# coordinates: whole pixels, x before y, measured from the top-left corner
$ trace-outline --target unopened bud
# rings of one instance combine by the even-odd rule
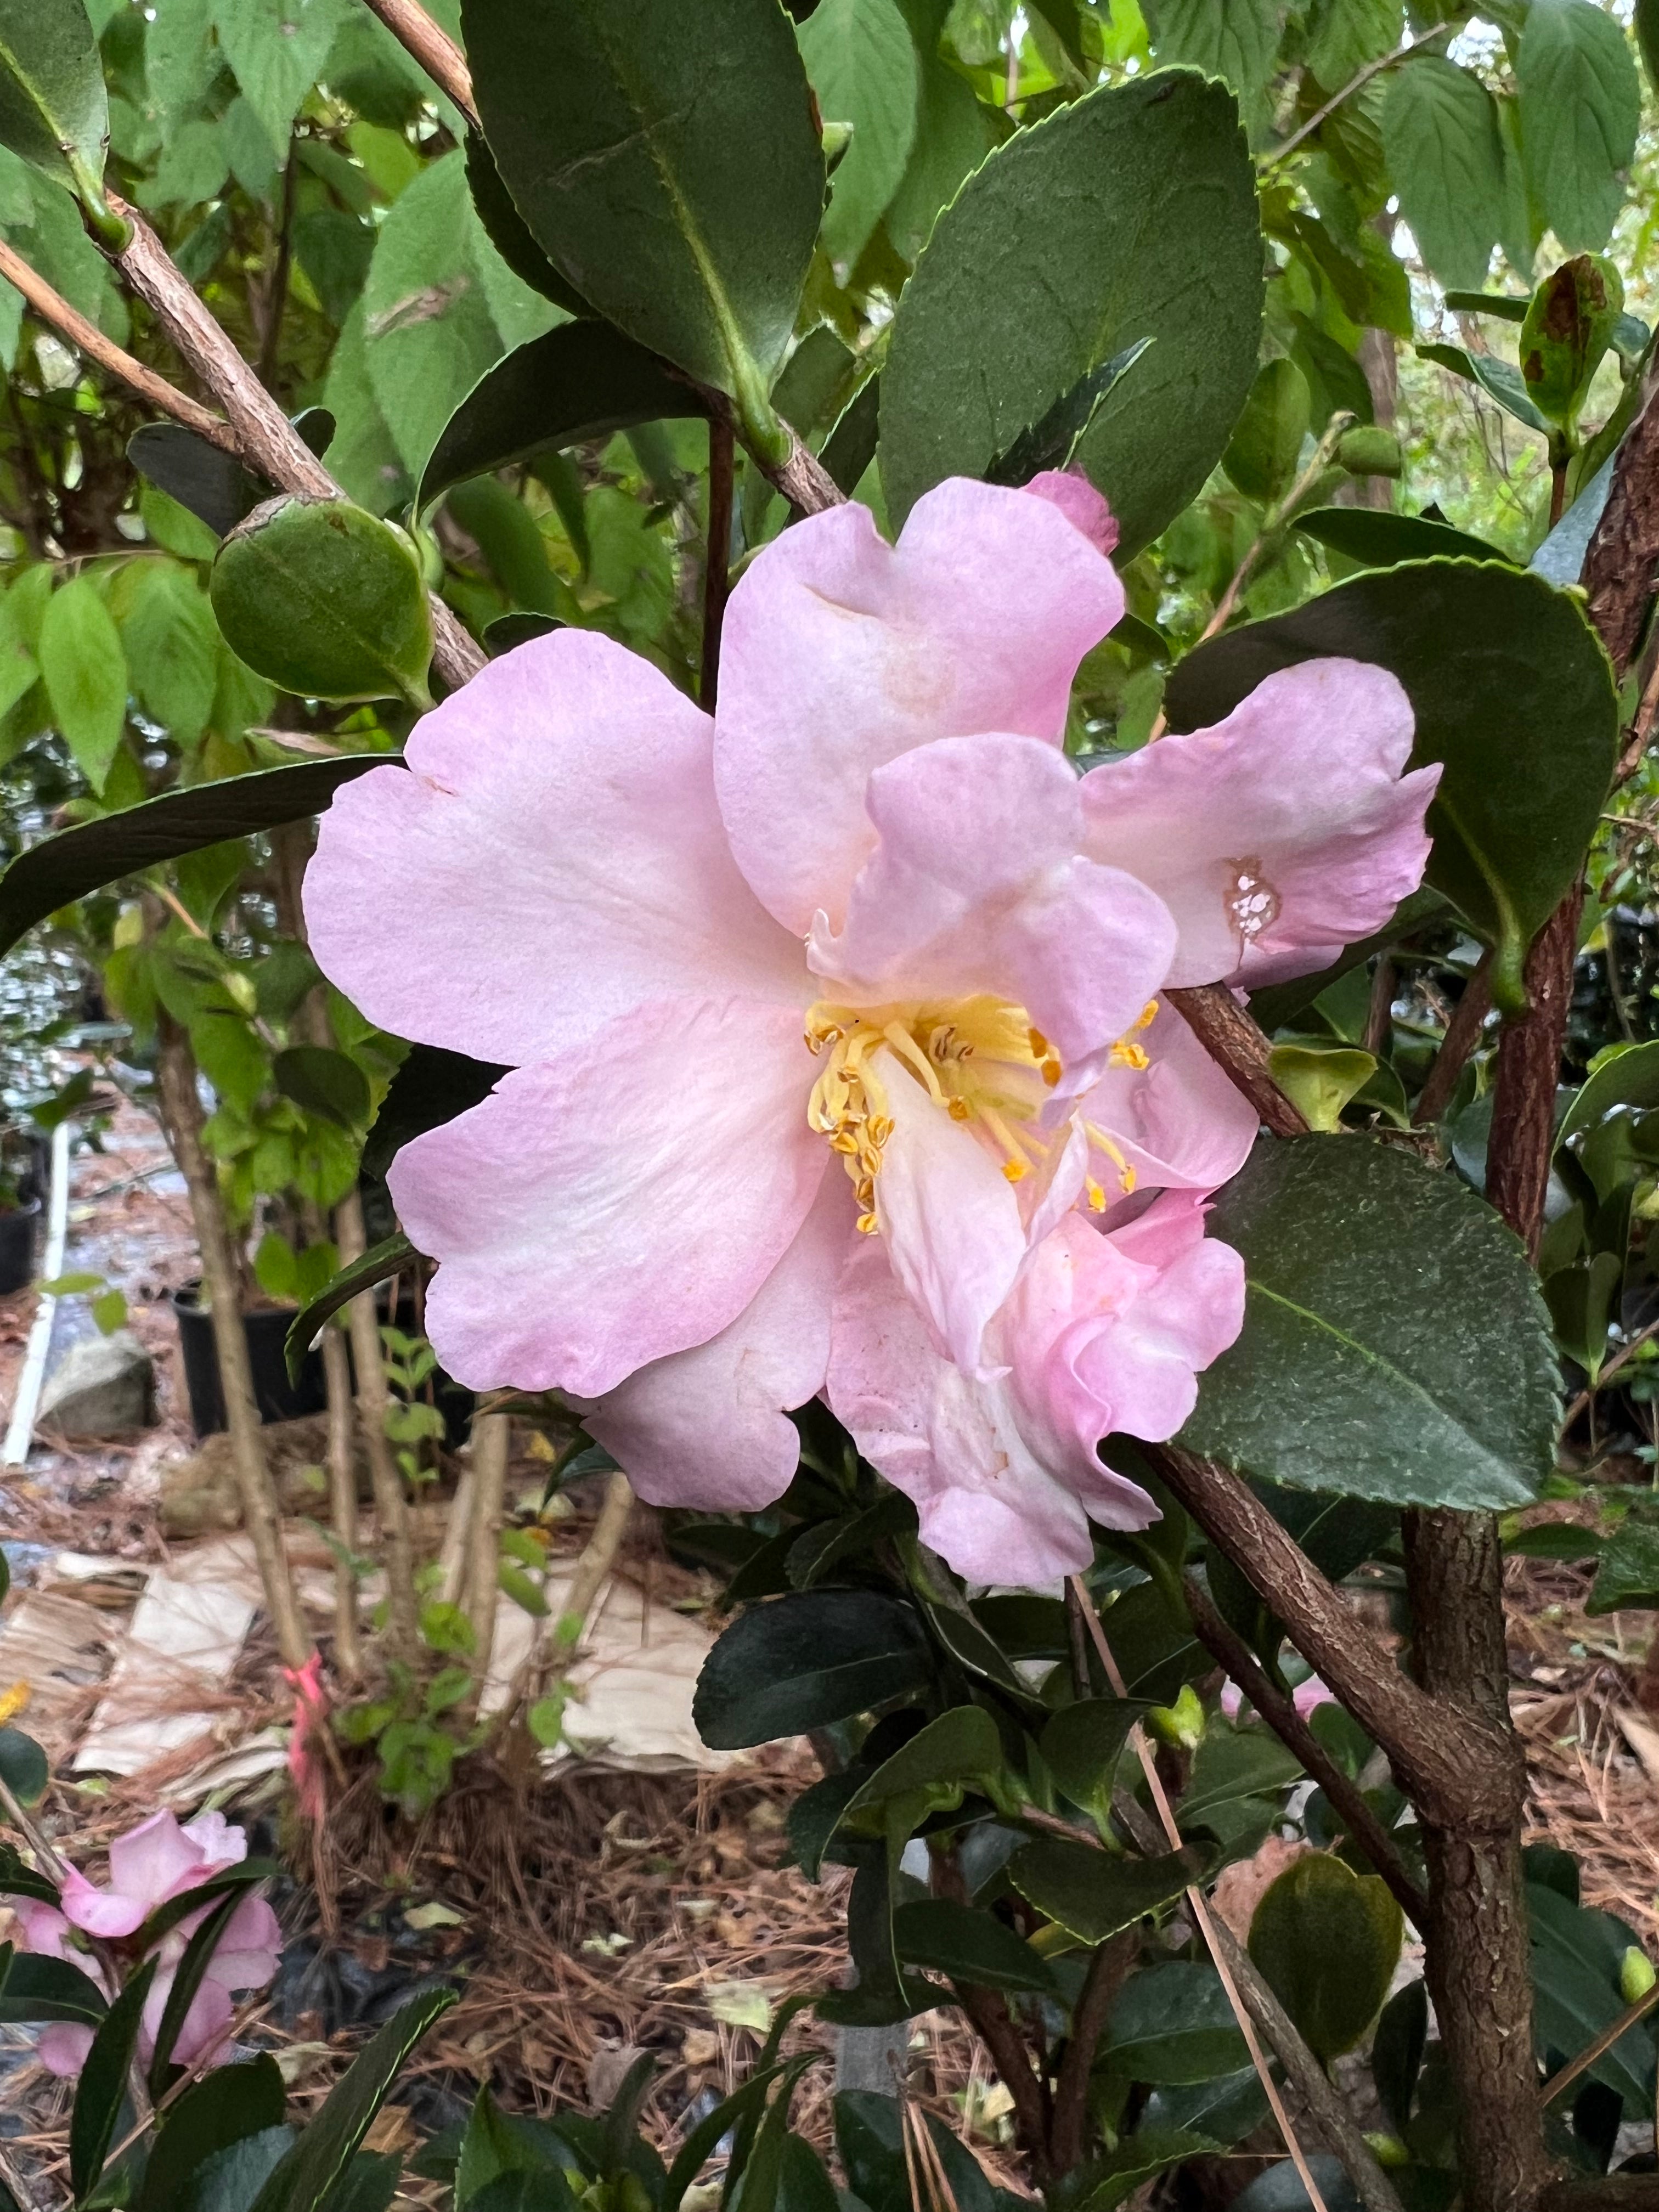
[[[1626,1949],[1621,1961],[1620,1980],[1620,1994],[1626,2005],[1633,2004],[1647,1995],[1659,1978],[1651,1961],[1639,1947],[1632,1945]]]
[[[1377,426],[1358,425],[1345,433],[1338,442],[1335,458],[1341,467],[1353,474],[1398,478],[1403,472],[1403,462],[1400,441],[1394,433]]]
[[[1195,1750],[1202,1738],[1205,1723],[1202,1705],[1192,1686],[1184,1684],[1174,1705],[1153,1707],[1146,1717],[1146,1726],[1161,1741],[1182,1750]]]

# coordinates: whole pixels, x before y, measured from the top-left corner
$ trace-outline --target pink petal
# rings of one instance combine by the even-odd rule
[[[923,1318],[896,1279],[879,1242],[863,1238],[848,1263],[837,1295],[826,1395],[866,1459],[918,1506],[921,1539],[970,1581],[1002,1584],[1042,1584],[1089,1565],[1093,1548],[1083,1504],[1029,1449],[1006,1382],[975,1382],[935,1348]]]
[[[811,1400],[823,1387],[829,1357],[831,1299],[854,1231],[855,1207],[851,1184],[836,1163],[824,1178],[800,1231],[745,1310],[711,1341],[641,1368],[605,1396],[586,1417],[586,1426],[625,1469],[637,1493],[649,1504],[740,1510],[760,1509],[780,1497],[795,1475],[800,1437],[786,1413]]]
[[[204,1869],[210,1875],[245,1860],[248,1853],[246,1831],[240,1826],[228,1822],[222,1812],[210,1811],[200,1814],[184,1824],[182,1832],[198,1846],[204,1855]]]
[[[202,2063],[222,2063],[229,2054],[228,2036],[235,2010],[228,1989],[213,1978],[204,1978],[198,1985],[175,2039],[171,2063],[187,2068]],[[176,1974],[170,1968],[156,1974],[143,2007],[139,2042],[140,2057],[146,2065],[154,2056],[155,2040]]]
[[[1185,1424],[1197,1401],[1196,1376],[1235,1341],[1244,1323],[1245,1279],[1243,1259],[1231,1247],[1200,1235],[1185,1254],[1162,1267],[1154,1279],[1121,1316],[1090,1330],[1072,1349],[1076,1378],[1104,1410],[1098,1434],[1116,1432],[1152,1442],[1167,1441]],[[1202,1218],[1199,1194],[1170,1193],[1153,1208],[1191,1206],[1195,1221]]]
[[[280,1962],[283,1938],[281,1925],[270,1905],[263,1897],[250,1895],[242,1899],[223,1931],[206,1968],[207,1977],[231,1991],[258,1989],[273,1978]]]
[[[761,552],[734,590],[725,618],[715,747],[716,789],[738,865],[763,904],[790,930],[804,935],[820,908],[838,927],[852,881],[876,842],[864,801],[872,770],[939,738],[1000,730],[1057,742],[1063,732],[1071,684],[1080,659],[1121,617],[1123,591],[1109,562],[1050,499],[954,478],[917,501],[895,548],[881,540],[868,509],[852,502],[799,522]]]
[[[814,1066],[803,1040],[800,1012],[738,1002],[652,1004],[623,1018],[555,1060],[512,1072],[477,1108],[416,1139],[398,1156],[388,1180],[398,1214],[416,1247],[441,1262],[426,1304],[427,1330],[446,1368],[471,1388],[560,1389],[597,1398],[647,1363],[706,1342],[743,1311],[793,1240],[831,1158],[805,1119]]]
[[[117,1893],[142,1904],[141,1918],[162,1902],[198,1884],[209,1872],[207,1855],[201,1844],[186,1833],[171,1813],[161,1812],[112,1841],[109,1851],[111,1887]]]
[[[85,2063],[94,2036],[91,2027],[73,2023],[52,2023],[42,2029],[37,2046],[37,2055],[44,2069],[58,2078],[70,2079],[78,2076]]]
[[[832,933],[821,915],[809,939],[808,961],[816,972],[872,1000],[993,994],[1024,1006],[1068,1066],[1103,1055],[1160,987],[1175,950],[1176,926],[1159,898],[1128,873],[1079,856],[1085,836],[1079,781],[1064,756],[1036,738],[990,734],[945,739],[907,753],[870,775],[866,808],[880,842],[852,886],[843,928]]]
[[[324,817],[304,893],[313,950],[325,973],[374,1021],[402,1036],[517,1065],[543,1058],[651,999],[745,995],[800,1004],[800,951],[763,912],[734,867],[714,799],[710,721],[648,663],[596,633],[565,629],[504,654],[416,725],[405,750],[410,769],[375,769],[343,789]]]
[[[62,1960],[69,1955],[64,1944],[71,1924],[64,1914],[41,1900],[15,1895],[9,1900],[16,1923],[15,1940],[19,1951]]]
[[[1078,1115],[1110,1136],[1135,1178],[1135,1189],[1218,1188],[1241,1169],[1258,1134],[1257,1115],[1168,1000],[1159,1000],[1154,1019],[1129,1040],[1145,1052],[1148,1065],[1140,1070],[1127,1063],[1109,1065],[1092,1090],[1077,1103]],[[1103,1167],[1100,1177],[1109,1192],[1118,1185]]]
[[[1045,471],[1035,476],[1022,488],[1029,494],[1047,499],[1060,510],[1103,556],[1111,554],[1119,542],[1119,527],[1106,500],[1079,468]]]
[[[996,1158],[965,1124],[951,1120],[890,1051],[878,1055],[893,1126],[875,1182],[875,1212],[893,1275],[924,1316],[936,1345],[970,1375],[981,1372],[984,1330],[1012,1286],[1025,1257],[1028,1242],[1018,1198]]]
[[[1314,971],[1333,961],[1344,946],[1383,927],[1400,901],[1420,884],[1430,847],[1423,820],[1441,774],[1437,765],[1402,775],[1414,734],[1410,700],[1393,674],[1369,664],[1336,658],[1308,661],[1273,673],[1214,730],[1166,738],[1088,773],[1081,787],[1093,857],[1132,870],[1161,895],[1179,924],[1180,944],[1168,981],[1184,988],[1227,978],[1252,985]]]

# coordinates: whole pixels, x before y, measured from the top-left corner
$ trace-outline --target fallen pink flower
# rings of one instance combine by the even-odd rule
[[[758,553],[728,604],[714,722],[644,661],[596,634],[568,629],[505,654],[416,726],[403,769],[376,769],[341,791],[325,818],[305,894],[313,948],[324,970],[379,1024],[512,1067],[483,1104],[404,1147],[389,1178],[408,1235],[440,1263],[426,1312],[434,1345],[461,1381],[568,1393],[647,1500],[752,1509],[781,1494],[799,1456],[787,1413],[823,1388],[838,1278],[870,1232],[915,1344],[986,1390],[1010,1360],[1024,1276],[1062,1222],[1158,1185],[1206,1188],[1239,1164],[1254,1126],[1168,1009],[1148,1016],[1163,984],[1320,964],[1329,931],[1376,928],[1421,872],[1432,769],[1400,781],[1412,730],[1406,695],[1388,673],[1343,660],[1276,677],[1210,737],[1174,738],[1079,778],[1060,748],[1076,667],[1123,611],[1105,503],[1079,477],[1046,477],[1023,492],[952,479],[919,501],[892,547],[856,504],[805,520]],[[981,1556],[998,1517],[942,1440],[935,1480],[963,1488],[961,1510],[935,1516],[952,1563]],[[1112,1494],[1144,1526],[1152,1502],[1127,1482]]]

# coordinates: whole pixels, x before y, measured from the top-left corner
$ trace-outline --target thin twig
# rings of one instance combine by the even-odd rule
[[[1450,28],[1449,21],[1443,19],[1411,44],[1366,64],[1342,89],[1334,95],[1279,147],[1264,156],[1263,173],[1277,166],[1313,134],[1334,111],[1378,75],[1401,64]]]
[[[1326,2203],[1292,2126],[1256,2033],[1255,2027],[1221,1947],[1212,1915],[1200,1887],[1194,1883],[1185,1891],[1188,1905],[1208,1948],[1289,2155],[1315,2212],[1327,2212]],[[1172,1850],[1180,1851],[1183,1842],[1144,1731],[1137,1722],[1129,1739],[1139,1758],[1156,1811]],[[1115,1697],[1127,1696],[1125,1681],[1081,1577],[1072,1577],[1086,1626]]]
[[[479,125],[471,78],[463,53],[443,29],[415,0],[365,0],[373,13],[416,59],[476,130]]]
[[[161,411],[228,453],[235,453],[238,444],[230,426],[114,343],[76,309],[5,242],[0,239],[0,274],[20,292],[33,312],[82,354]]]
[[[1618,2042],[1627,2031],[1645,2017],[1659,2002],[1659,1982],[1631,2005],[1601,2033],[1542,2085],[1542,2102],[1547,2106]]]
[[[1470,976],[1447,1024],[1431,1070],[1418,1099],[1413,1118],[1419,1126],[1428,1127],[1438,1122],[1449,1107],[1459,1079],[1481,1035],[1492,1005],[1490,973],[1492,954],[1488,949]]]
[[[1656,1318],[1639,1331],[1604,1364],[1594,1385],[1580,1392],[1569,1404],[1561,1424],[1561,1433],[1565,1434],[1613,1376],[1624,1367],[1644,1345],[1659,1334],[1659,1318]]]

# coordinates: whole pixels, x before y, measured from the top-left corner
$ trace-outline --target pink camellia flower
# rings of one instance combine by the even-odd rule
[[[1307,1677],[1294,1687],[1291,1694],[1295,1711],[1304,1719],[1320,1705],[1337,1700],[1319,1676],[1313,1674]],[[1246,1705],[1244,1695],[1237,1685],[1229,1680],[1224,1683],[1220,1694],[1221,1708],[1229,1718],[1237,1721]]]
[[[109,1885],[100,1887],[71,1871],[63,1887],[63,1911],[36,1899],[12,1898],[19,1949],[74,1963],[108,1996],[112,1995],[97,1958],[73,1946],[75,1929],[116,1942],[134,1934],[159,1906],[246,1857],[246,1832],[216,1813],[204,1814],[181,1826],[170,1813],[161,1813],[111,1844]],[[234,2012],[232,1992],[260,1987],[275,1974],[280,1958],[283,1935],[275,1913],[264,1898],[243,1896],[221,1935],[173,2045],[173,2059],[181,2065],[222,2063]],[[210,1905],[178,1921],[145,1955],[156,1957],[158,1966],[143,2007],[138,2044],[140,2063],[148,2065],[179,1961]],[[46,2070],[65,2077],[79,2075],[94,2038],[90,2027],[59,2021],[43,2029],[38,2051]]]
[[[1077,775],[1060,747],[1076,667],[1123,611],[1106,505],[1081,479],[1059,476],[1018,490],[951,479],[918,501],[894,546],[856,504],[802,520],[756,556],[729,601],[713,720],[645,661],[596,634],[566,629],[503,656],[416,726],[405,757],[344,787],[325,817],[305,896],[313,948],[325,972],[381,1026],[512,1067],[484,1103],[404,1148],[389,1182],[410,1239],[440,1262],[426,1313],[439,1356],[466,1383],[565,1391],[649,1501],[757,1508],[787,1487],[799,1449],[786,1413],[824,1388],[840,1276],[890,1273],[925,1395],[942,1360],[976,1390],[995,1392],[1038,1304],[1026,1273],[1097,1296],[1098,1217],[1139,1188],[1207,1188],[1238,1166],[1254,1125],[1158,994],[1164,985],[1319,965],[1329,933],[1376,929],[1421,874],[1432,769],[1401,780],[1411,740],[1410,706],[1391,675],[1344,660],[1280,676],[1222,726]],[[963,1487],[961,1510],[929,1518],[952,1562],[984,1555],[969,1528],[1001,1526],[991,1485],[941,1444],[935,1481]],[[1074,1432],[1133,1387],[1097,1393],[1040,1448],[1063,1450],[1070,1565],[1086,1558]],[[1191,1322],[1187,1385],[1221,1325],[1213,1304]],[[1151,1500],[1120,1483],[1116,1510],[1150,1519]]]
[[[988,1382],[968,1376],[931,1344],[922,1316],[902,1294],[873,1242],[856,1252],[841,1277],[827,1394],[864,1455],[919,1506],[921,1538],[973,1582],[1041,1584],[1077,1569],[1092,1556],[1088,1520],[1109,1528],[1142,1528],[1151,1517],[1146,1492],[1101,1462],[1096,1447],[1110,1432],[1158,1442],[1174,1435],[1194,1409],[1196,1373],[1233,1342],[1243,1321],[1244,1267],[1235,1250],[1203,1235],[1204,1201],[1199,1193],[1171,1190],[1119,1229],[1103,1229],[1082,1212],[1070,1212],[1042,1241],[988,1334],[1000,1369]]]

